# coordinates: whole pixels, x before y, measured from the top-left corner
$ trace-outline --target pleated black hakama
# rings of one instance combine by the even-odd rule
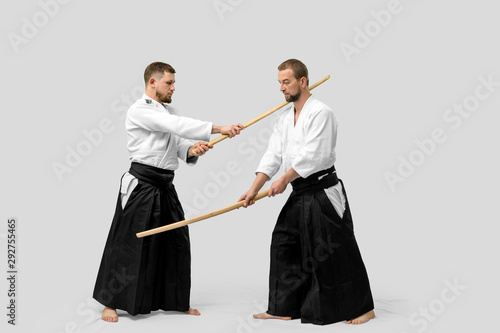
[[[305,178],[299,178],[292,183],[293,191],[282,209],[272,235],[268,314],[279,316],[290,316],[294,318],[301,318],[301,322],[323,325],[356,318],[374,308],[368,277],[354,234],[352,218],[343,182],[338,179],[333,167],[328,170],[322,171]],[[341,219],[323,189],[336,185],[339,180],[342,184],[342,190],[346,200],[345,210]]]
[[[146,314],[156,310],[164,310],[187,311],[190,307],[191,263],[189,234],[187,226],[170,231],[138,239],[135,233],[179,221],[184,219],[184,213],[173,184],[174,172],[133,162],[129,172],[138,179],[138,184],[131,193],[124,208],[122,208],[122,199],[119,193],[115,213],[106,243],[94,290],[93,297],[105,306],[126,311],[131,315]]]

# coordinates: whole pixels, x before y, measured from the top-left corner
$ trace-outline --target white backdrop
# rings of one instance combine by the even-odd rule
[[[345,182],[353,212],[356,234],[370,277],[378,318],[358,329],[368,332],[435,332],[492,328],[498,305],[498,230],[499,142],[500,60],[498,6],[487,0],[463,1],[396,0],[370,1],[272,1],[216,0],[119,2],[115,1],[28,0],[1,4],[2,94],[1,140],[2,166],[0,225],[1,266],[7,276],[7,220],[14,216],[18,222],[18,262],[16,327],[7,323],[9,281],[1,279],[2,332],[134,332],[138,330],[192,332],[261,332],[353,330],[342,323],[323,327],[290,323],[253,321],[247,317],[266,306],[270,237],[277,216],[288,194],[260,201],[249,209],[236,211],[190,226],[193,261],[192,305],[203,313],[199,318],[171,313],[132,317],[123,314],[118,324],[104,324],[98,319],[101,308],[90,296],[114,210],[120,177],[129,167],[123,117],[128,106],[143,93],[143,69],[153,61],[166,61],[177,70],[173,104],[184,115],[221,124],[246,122],[283,101],[277,81],[277,65],[289,58],[300,58],[309,68],[311,84],[329,74],[333,77],[312,93],[333,108],[340,121],[336,168]],[[218,144],[192,168],[182,163],[174,181],[188,218],[233,204],[250,186],[273,125],[273,116],[246,129],[239,137]]]

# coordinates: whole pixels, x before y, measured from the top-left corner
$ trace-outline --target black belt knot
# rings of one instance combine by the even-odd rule
[[[159,188],[163,188],[173,186],[172,184],[174,177],[174,171],[170,170],[163,169],[148,165],[142,164],[143,163],[132,162],[129,172],[131,174],[138,179]]]
[[[328,169],[317,172],[305,178],[300,177],[295,180],[291,182],[294,192],[299,195],[306,193],[312,193],[335,185],[339,182],[334,165]]]

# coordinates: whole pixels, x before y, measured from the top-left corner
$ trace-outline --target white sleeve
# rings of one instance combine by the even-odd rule
[[[212,123],[186,117],[179,116],[171,114],[167,111],[144,105],[133,105],[128,111],[128,120],[137,126],[150,131],[165,132],[171,133],[183,138],[195,140],[209,141],[210,136],[212,129]]]
[[[195,144],[195,142],[185,139],[178,137],[177,138],[177,144],[178,148],[177,153],[178,158],[182,160],[188,164],[188,165],[192,165],[196,164],[198,160],[198,156],[193,156],[189,158],[188,157],[188,150],[191,146]]]
[[[291,166],[301,177],[305,178],[314,173],[321,170],[332,166],[335,159],[335,151],[337,127],[337,122],[335,116],[331,110],[326,109],[322,109],[312,115],[310,120],[308,119],[305,130],[303,149],[296,155],[292,161]]]
[[[256,171],[256,174],[260,172],[265,174],[269,177],[268,181],[278,172],[282,162],[282,136],[280,128],[280,118],[277,118],[275,123],[273,132],[270,138],[268,147],[262,158],[258,167]]]

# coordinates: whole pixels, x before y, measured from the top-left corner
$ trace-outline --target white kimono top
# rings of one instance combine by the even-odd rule
[[[212,128],[212,123],[185,117],[178,116],[177,110],[170,105],[157,102],[144,94],[142,98],[136,101],[128,110],[126,120],[127,145],[131,161],[169,170],[176,170],[179,166],[178,158],[189,164],[196,164],[198,157],[187,158],[189,148],[196,142],[190,140],[209,141]],[[121,186],[122,208],[124,208],[132,192],[139,182],[134,176],[127,172],[122,177]]]
[[[273,133],[270,139],[268,148],[261,160],[256,172],[265,173],[270,179],[279,171],[280,165],[285,173],[292,167],[303,179],[316,172],[327,169],[334,165],[336,160],[335,145],[336,147],[338,121],[332,110],[325,104],[311,96],[305,104],[294,127],[294,119],[295,113],[293,104],[281,112],[276,119]],[[325,191],[341,218],[345,207],[345,199],[342,192],[342,186],[341,182]]]
[[[143,97],[135,102],[128,110],[126,120],[126,128],[128,143],[128,148],[131,161],[140,163],[164,169],[173,170],[177,169],[179,165],[178,159],[181,159],[187,163],[196,164],[196,158],[187,159],[188,148],[195,143],[189,140],[208,141],[212,130],[212,123],[185,117],[178,116],[177,110],[168,104],[159,103],[144,94]]]

